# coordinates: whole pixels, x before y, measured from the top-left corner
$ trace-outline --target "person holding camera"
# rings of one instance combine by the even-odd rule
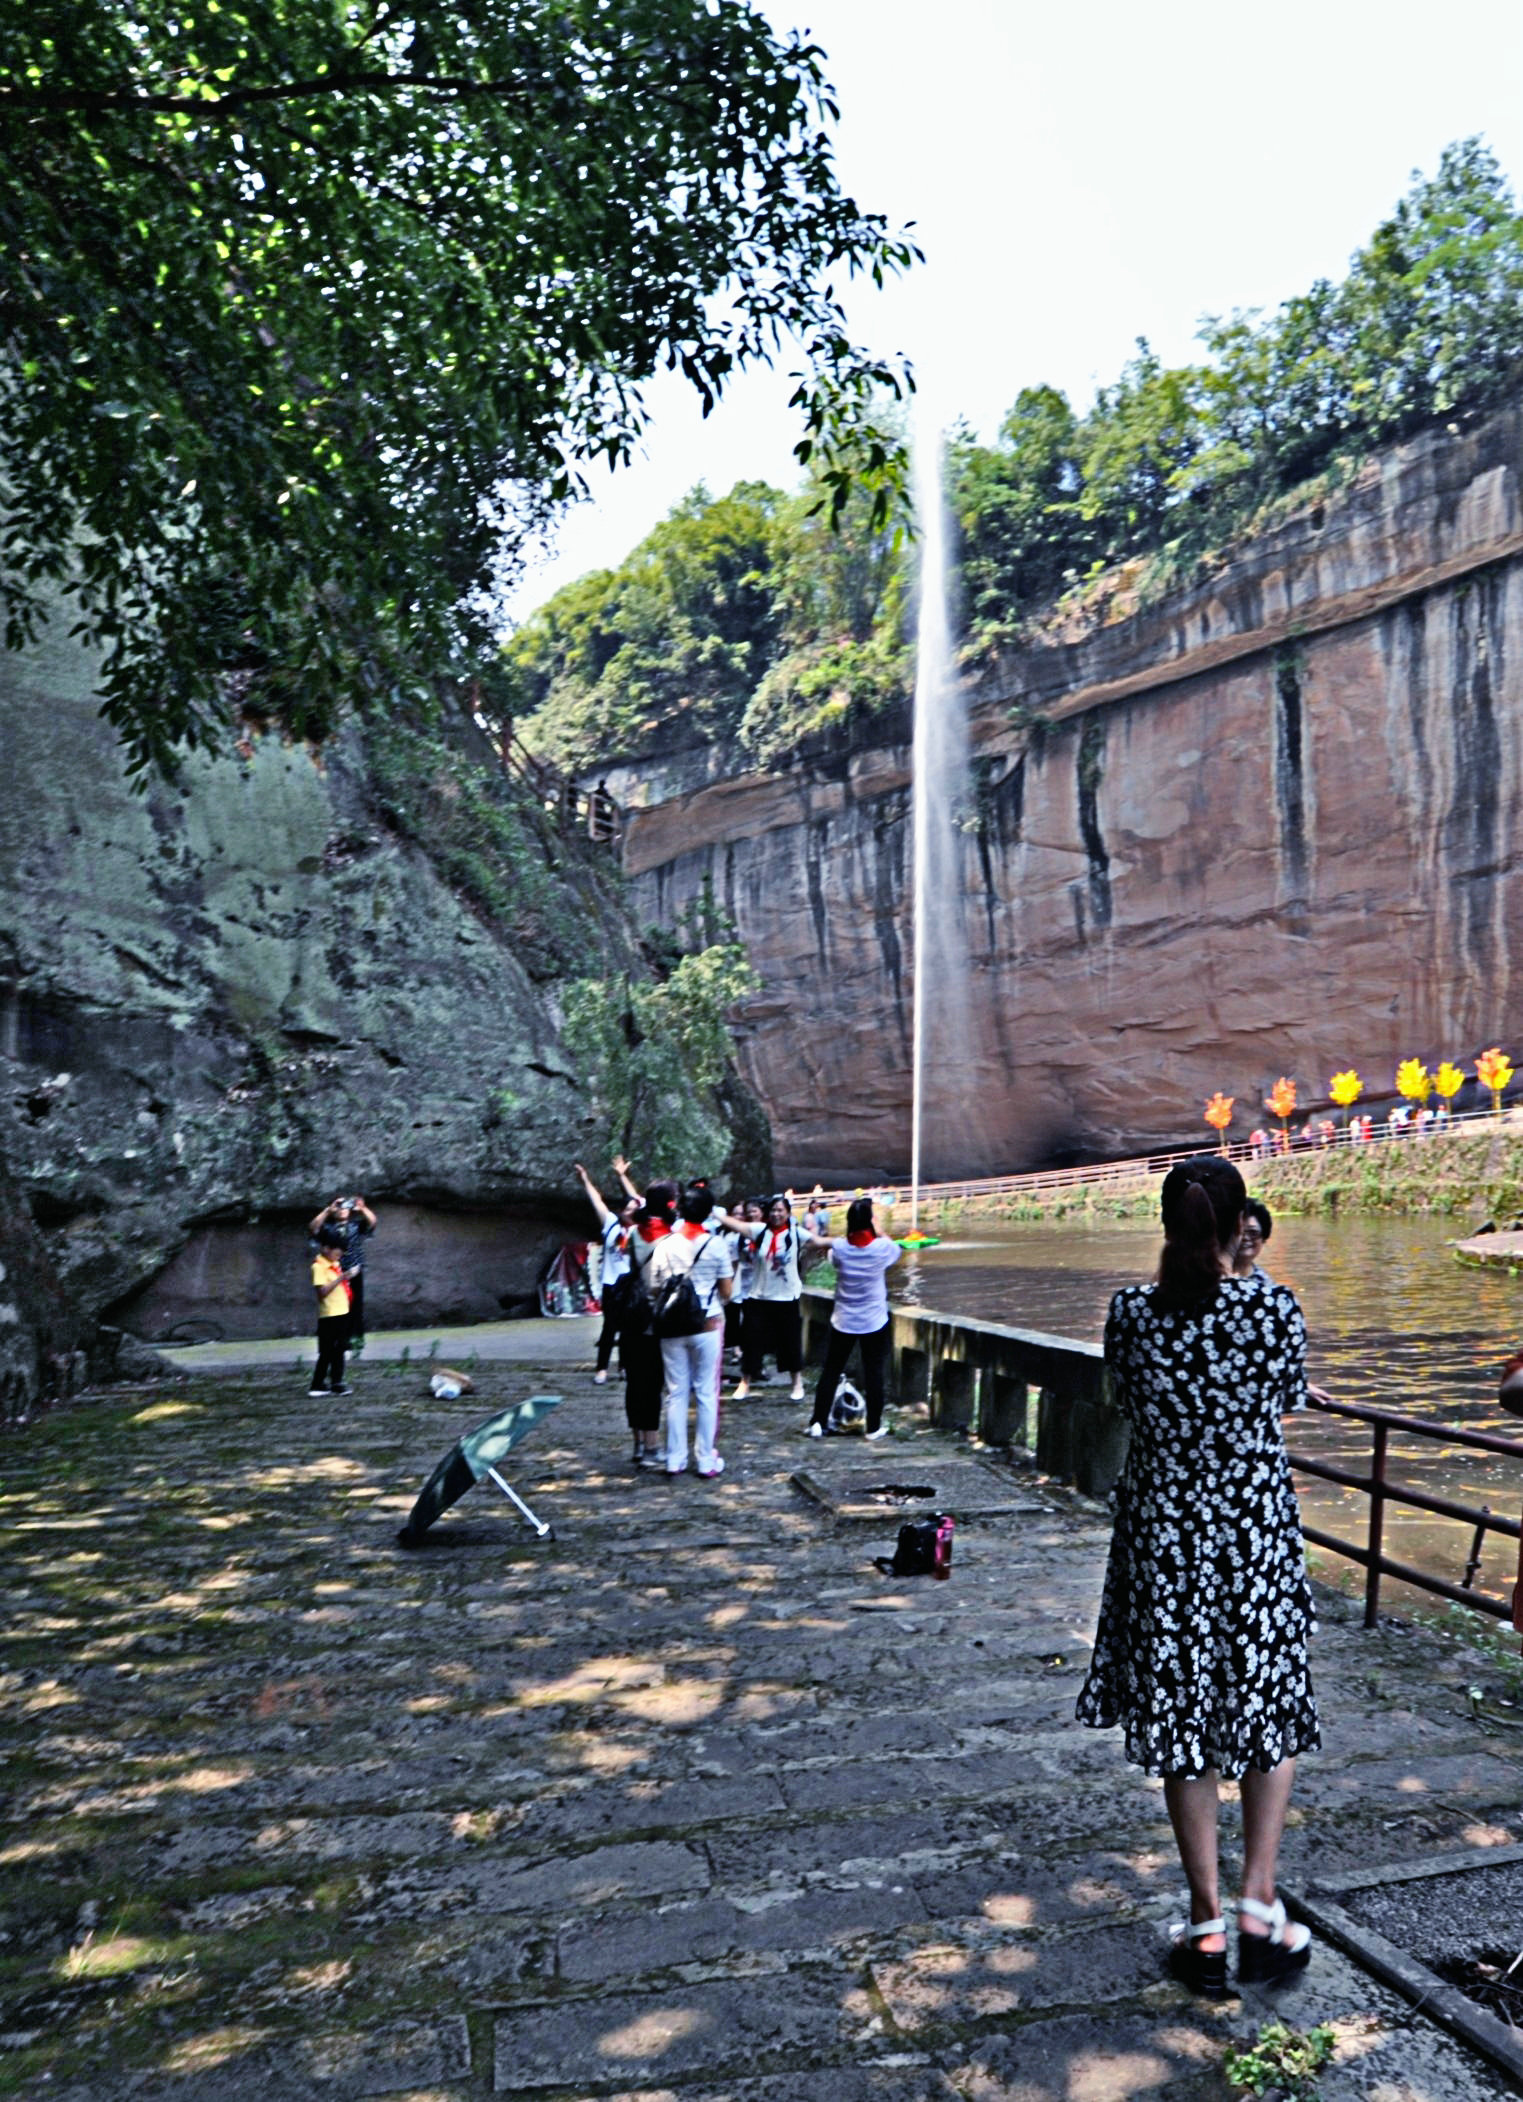
[[[363,1195],[335,1196],[309,1223],[309,1253],[315,1260],[326,1233],[337,1233],[350,1294],[346,1348],[352,1354],[362,1348],[365,1338],[364,1299],[365,1245],[379,1221]]]

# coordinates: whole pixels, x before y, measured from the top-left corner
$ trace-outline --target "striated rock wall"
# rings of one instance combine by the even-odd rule
[[[1491,1041],[1523,1048],[1523,408],[1501,413],[1469,433],[1429,432],[1238,549],[1218,571],[1139,610],[1114,600],[1071,636],[1055,631],[1001,663],[973,697],[974,807],[961,841],[960,891],[942,909],[961,916],[972,960],[969,1011],[940,1059],[948,1085],[927,1119],[927,1169],[950,1175],[1031,1164],[1053,1154],[1114,1151],[1200,1133],[1203,1098],[1223,1087],[1251,1119],[1277,1073],[1296,1076],[1306,1104],[1349,1062],[1381,1088],[1401,1055],[1466,1057]],[[740,1064],[771,1110],[779,1159],[792,1176],[848,1180],[903,1174],[909,1151],[908,747],[888,744],[667,796],[632,814],[625,851],[637,916],[670,923],[708,884],[734,917],[766,985],[741,1020]]]
[[[511,940],[447,886],[426,855],[387,829],[353,730],[323,757],[266,736],[247,755],[191,760],[181,785],[135,795],[125,782],[114,734],[97,716],[92,665],[67,640],[60,620],[39,650],[0,663],[0,1398],[12,1411],[52,1384],[104,1314],[156,1339],[186,1321],[197,1334],[304,1333],[311,1315],[303,1262],[305,1220],[336,1191],[363,1191],[383,1214],[369,1275],[371,1320],[495,1315],[525,1303],[565,1221],[590,1221],[568,1174],[575,1152],[600,1142],[561,1044],[554,986],[530,978]]]

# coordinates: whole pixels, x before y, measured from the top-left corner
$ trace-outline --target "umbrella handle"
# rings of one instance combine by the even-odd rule
[[[489,1465],[485,1472],[518,1509],[533,1527],[539,1537],[544,1538],[551,1530],[549,1525],[538,1520],[523,1500],[497,1471],[495,1467]]]

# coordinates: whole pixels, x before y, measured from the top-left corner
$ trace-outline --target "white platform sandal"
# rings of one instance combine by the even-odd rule
[[[1239,1912],[1264,1924],[1268,1931],[1264,1936],[1238,1933],[1238,1979],[1243,1984],[1272,1984],[1306,1968],[1311,1957],[1311,1929],[1302,1923],[1290,1923],[1282,1900],[1277,1896],[1271,1905],[1245,1897],[1239,1900]]]
[[[1226,1924],[1223,1917],[1193,1924],[1186,1921],[1173,1922],[1168,1929],[1170,1947],[1167,1964],[1170,1975],[1197,1995],[1212,1999],[1224,1999],[1230,1995],[1225,1949],[1205,1952],[1194,1945],[1201,1939],[1216,1934],[1226,1935]]]

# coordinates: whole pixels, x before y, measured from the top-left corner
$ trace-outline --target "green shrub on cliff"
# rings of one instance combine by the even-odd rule
[[[961,429],[950,444],[950,497],[960,530],[960,597],[969,662],[1016,638],[1063,593],[1114,575],[1115,566],[1150,556],[1155,581],[1228,540],[1313,478],[1341,479],[1364,453],[1444,417],[1486,409],[1516,387],[1523,364],[1523,229],[1495,157],[1476,140],[1453,145],[1355,255],[1342,283],[1319,282],[1267,315],[1251,311],[1205,321],[1203,363],[1167,368],[1146,343],[1083,413],[1049,385],[1023,389],[990,446]],[[505,650],[511,706],[533,748],[577,769],[702,741],[728,746],[733,766],[781,764],[803,742],[847,735],[856,723],[901,705],[909,694],[907,550],[858,488],[830,531],[824,479],[790,497],[759,484],[740,484],[722,499],[698,489],[618,567],[566,587],[524,625]],[[881,442],[892,447],[898,429],[884,419]]]
[[[575,888],[557,862],[566,849],[547,827],[544,815],[515,780],[476,761],[450,743],[439,730],[425,730],[396,720],[371,723],[365,739],[370,777],[387,823],[425,852],[443,877],[514,938],[515,948],[531,976],[551,980],[588,967],[597,958],[599,921],[597,884],[588,870],[577,870]]]
[[[731,1060],[730,1011],[757,984],[741,946],[724,942],[681,958],[663,979],[591,977],[570,985],[565,993],[565,1045],[577,1067],[582,1089],[612,1148],[629,1156],[638,1179],[723,1172],[735,1149],[736,1135],[722,1116],[715,1092],[726,1082]]]

